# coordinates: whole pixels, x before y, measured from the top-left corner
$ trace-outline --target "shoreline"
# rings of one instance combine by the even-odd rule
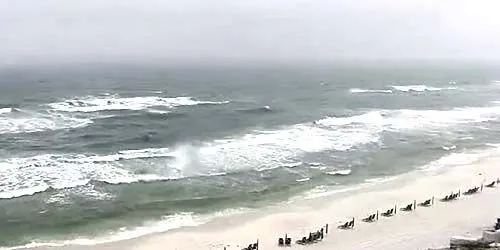
[[[479,234],[483,227],[492,223],[498,215],[495,211],[500,211],[500,201],[495,201],[495,195],[500,194],[500,187],[486,188],[478,194],[460,197],[457,201],[443,202],[438,200],[451,192],[463,191],[482,184],[486,184],[500,177],[500,168],[495,168],[495,163],[500,161],[500,156],[490,157],[469,165],[455,167],[434,175],[421,172],[404,174],[393,181],[378,184],[344,194],[322,197],[263,209],[246,213],[222,217],[198,226],[180,228],[164,232],[151,234],[131,239],[93,245],[68,245],[57,247],[33,247],[28,249],[43,250],[53,249],[70,250],[81,250],[91,248],[100,250],[131,249],[137,250],[166,249],[186,250],[191,249],[224,249],[225,245],[228,250],[239,249],[259,239],[259,244],[262,249],[279,249],[277,242],[278,237],[284,237],[286,232],[292,239],[292,248],[299,249],[403,249],[422,249],[447,246],[450,236],[455,235]],[[378,210],[382,212],[398,203],[398,208],[412,202],[416,199],[417,203],[435,196],[433,207],[417,207],[416,211],[408,212],[398,211],[398,214],[390,218],[383,217],[377,222],[369,223],[361,222],[361,219]],[[319,243],[304,246],[295,244],[296,240],[312,231],[316,231],[327,223],[330,227],[329,234]],[[356,227],[352,230],[338,230],[337,226],[352,217],[356,218]]]

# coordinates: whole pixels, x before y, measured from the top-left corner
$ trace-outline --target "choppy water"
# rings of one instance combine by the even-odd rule
[[[472,157],[469,153],[499,142],[500,88],[500,70],[490,67],[447,66],[370,67],[208,68],[172,68],[156,66],[81,66],[13,69],[0,69],[0,232],[0,246],[12,246],[38,242],[61,244],[72,242],[85,243],[119,239],[206,222],[215,217],[267,206],[299,197],[314,198],[345,187],[374,182],[416,169],[439,169],[467,163]]]

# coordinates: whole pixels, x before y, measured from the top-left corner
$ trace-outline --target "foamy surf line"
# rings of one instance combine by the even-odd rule
[[[383,94],[391,94],[395,92],[431,92],[451,90],[458,90],[459,88],[454,86],[442,87],[436,87],[424,85],[390,85],[392,86],[387,86],[387,88],[381,89],[373,89],[353,88],[349,89],[349,92],[354,94],[358,93],[359,94],[367,93],[368,95],[369,93],[376,94],[376,93]]]
[[[0,113],[1,117],[0,120],[0,134],[7,134],[30,133],[65,129],[72,128],[81,128],[93,123],[93,121],[89,119],[77,118],[69,116],[65,116],[60,114],[51,114],[22,110],[15,110],[20,113],[15,117],[8,116],[13,112],[14,109],[7,108],[2,111],[5,113]]]
[[[264,215],[258,219],[253,218],[229,228],[211,228],[201,232],[191,232],[187,231],[171,233],[166,236],[156,236],[143,241],[139,240],[135,249],[161,249],[162,244],[171,243],[174,249],[220,249],[225,246],[229,249],[240,249],[258,238],[261,249],[281,249],[276,245],[277,237],[283,237],[285,232],[294,240],[328,223],[331,225],[330,234],[320,243],[307,246],[307,249],[384,249],[421,249],[446,245],[449,236],[469,231],[475,226],[483,226],[493,222],[500,207],[500,202],[491,201],[499,194],[500,189],[486,189],[480,194],[463,197],[456,201],[447,203],[436,201],[452,191],[464,190],[495,179],[500,175],[500,170],[493,166],[498,160],[497,156],[463,167],[458,167],[440,175],[431,176],[421,175],[419,179],[409,183],[401,182],[394,188],[382,190],[370,190],[332,202],[327,200],[313,203],[307,208],[294,208],[284,212],[273,213]],[[381,218],[377,223],[364,223],[359,220],[376,211],[393,207],[395,204],[406,205],[415,199],[419,202],[432,197],[437,198],[433,207],[419,208],[410,214],[398,211],[398,215],[388,218]],[[338,231],[335,227],[353,216],[358,220],[355,230]],[[188,243],[182,240],[187,237],[196,239]],[[458,213],[468,214],[464,217],[456,216]],[[301,246],[293,245],[293,248],[302,249]]]
[[[246,208],[236,208],[232,209],[227,209],[208,214],[195,214],[191,212],[181,213],[162,217],[160,221],[153,221],[147,222],[140,226],[128,228],[124,227],[118,230],[105,233],[100,237],[92,238],[86,238],[82,237],[69,240],[57,241],[35,241],[25,245],[8,247],[0,247],[0,250],[36,249],[42,249],[58,247],[83,247],[87,249],[90,246],[94,246],[102,244],[117,242],[133,239],[149,235],[156,234],[176,229],[194,227],[205,224],[213,220],[226,216],[241,214],[252,210]]]
[[[106,96],[94,96],[78,97],[71,99],[67,99],[63,101],[49,104],[47,105],[55,111],[64,112],[74,112],[89,113],[103,111],[135,110],[144,110],[153,107],[160,107],[171,108],[183,106],[208,105],[216,105],[229,103],[229,101],[220,101],[198,100],[196,98],[187,96],[170,97],[152,96],[128,97],[121,97],[118,95],[110,95]]]
[[[229,250],[239,249],[258,239],[261,249],[280,249],[275,242],[286,233],[294,240],[318,229],[326,223],[330,224],[330,234],[320,243],[307,246],[307,249],[345,249],[349,250],[368,249],[384,250],[409,249],[421,249],[446,245],[449,236],[466,232],[475,227],[479,228],[493,222],[500,207],[500,202],[496,198],[500,192],[500,187],[487,189],[476,195],[465,196],[453,202],[443,202],[437,201],[452,191],[464,190],[490,182],[500,176],[500,169],[494,166],[500,159],[500,154],[496,148],[488,151],[493,152],[469,165],[461,165],[437,175],[421,172],[405,175],[394,182],[386,183],[384,188],[366,188],[352,195],[333,200],[324,198],[289,204],[283,207],[262,211],[256,216],[240,216],[224,220],[231,223],[206,223],[198,225],[196,229],[187,228],[134,239],[130,241],[120,241],[104,245],[95,245],[92,249],[123,249],[146,250],[164,249],[166,244],[173,249],[185,250],[192,249],[222,249],[225,245]],[[406,213],[398,210],[397,215],[390,218],[381,218],[377,223],[365,223],[360,220],[369,214],[392,207],[396,204],[400,207],[416,200],[420,202],[435,196],[436,203],[431,207],[418,207],[415,211]],[[335,229],[337,225],[353,217],[358,221],[354,230],[343,231]],[[85,249],[85,247],[73,246],[65,246],[60,249]],[[299,246],[293,245],[294,248],[303,249]],[[468,216],[457,216],[457,214],[465,214]]]

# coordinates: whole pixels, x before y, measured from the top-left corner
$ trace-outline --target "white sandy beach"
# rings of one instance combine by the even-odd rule
[[[321,198],[295,204],[261,213],[225,218],[194,228],[187,228],[118,242],[89,246],[64,246],[63,249],[98,249],[107,250],[122,249],[145,250],[170,249],[181,250],[204,249],[239,249],[259,239],[259,250],[278,249],[277,239],[287,233],[293,240],[292,249],[315,249],[319,250],[334,249],[350,250],[369,249],[381,250],[402,249],[423,249],[447,246],[451,235],[480,235],[483,227],[492,225],[500,213],[500,187],[483,189],[481,193],[469,196],[463,195],[457,200],[445,203],[438,200],[453,191],[464,191],[476,185],[486,184],[500,177],[500,168],[496,167],[500,160],[499,156],[489,156],[471,165],[459,166],[442,173],[413,173],[402,176],[394,181],[370,187],[343,198]],[[398,211],[396,216],[388,218],[380,216],[379,222],[365,223],[360,220],[378,209],[383,212],[397,204],[399,208],[414,201],[420,202],[435,195],[435,204],[431,207],[418,207],[416,211],[408,212]],[[329,233],[323,241],[312,245],[302,246],[295,244],[296,240],[321,227],[329,222]],[[357,218],[354,230],[339,230],[336,226],[352,217]]]

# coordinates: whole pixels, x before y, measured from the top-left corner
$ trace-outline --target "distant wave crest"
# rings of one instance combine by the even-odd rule
[[[389,89],[367,89],[355,88],[351,88],[350,91],[352,93],[393,93],[393,91]]]
[[[264,106],[255,108],[251,108],[238,110],[238,112],[245,113],[265,113],[272,112],[275,110],[271,108],[271,106],[266,105]]]
[[[452,126],[458,124],[476,123],[497,120],[500,113],[500,106],[492,106],[488,107],[476,107],[456,108],[448,110],[412,110],[408,109],[390,110],[376,110],[367,112],[359,115],[344,117],[328,117],[314,122],[321,126],[332,127],[345,126],[358,124],[359,125],[364,125],[366,129],[375,132],[383,130],[427,129]]]
[[[116,95],[112,95],[108,96],[91,96],[80,98],[69,99],[61,102],[47,104],[54,110],[64,112],[79,112],[86,113],[102,111],[123,110],[142,110],[153,107],[162,107],[171,108],[181,106],[208,105],[226,104],[229,101],[205,101],[197,100],[192,97],[187,97],[183,96],[179,97],[160,97],[156,96],[134,97],[120,97]]]
[[[446,87],[435,87],[424,85],[395,85],[391,86],[393,89],[404,92],[418,92],[433,91],[450,90],[454,90],[458,89],[458,88],[454,86]]]
[[[432,92],[436,91],[455,90],[459,89],[458,87],[454,86],[440,87],[436,87],[424,85],[393,85],[391,86],[387,86],[387,88],[383,89],[371,89],[355,88],[351,88],[348,92],[355,94],[372,93],[389,94],[397,92]]]
[[[500,112],[500,106],[459,108],[447,110],[376,110],[353,116],[337,117],[327,117],[312,123],[303,123],[266,130],[256,130],[240,135],[194,144],[181,145],[171,148],[152,148],[125,150],[106,155],[71,154],[55,155],[42,155],[25,158],[13,158],[0,161],[0,198],[8,198],[40,192],[50,187],[56,189],[71,187],[77,183],[84,185],[90,181],[100,181],[111,184],[170,180],[189,177],[223,175],[244,170],[253,170],[272,169],[278,167],[295,167],[302,166],[302,155],[330,150],[345,151],[359,146],[378,142],[384,131],[443,129],[459,124],[476,123],[498,119]],[[348,174],[347,170],[340,170],[329,174],[341,175]],[[148,164],[137,164],[137,161],[147,160]],[[321,165],[321,163],[309,163],[310,166]],[[146,165],[150,167],[146,168],[137,167]],[[23,175],[15,174],[22,171]],[[132,160],[135,164],[128,164]]]
[[[29,111],[20,109],[8,108],[3,108],[3,113],[0,113],[1,118],[0,121],[0,134],[32,133],[35,132],[73,128],[83,127],[92,123],[92,120],[84,118],[79,118],[53,113],[46,113]]]

